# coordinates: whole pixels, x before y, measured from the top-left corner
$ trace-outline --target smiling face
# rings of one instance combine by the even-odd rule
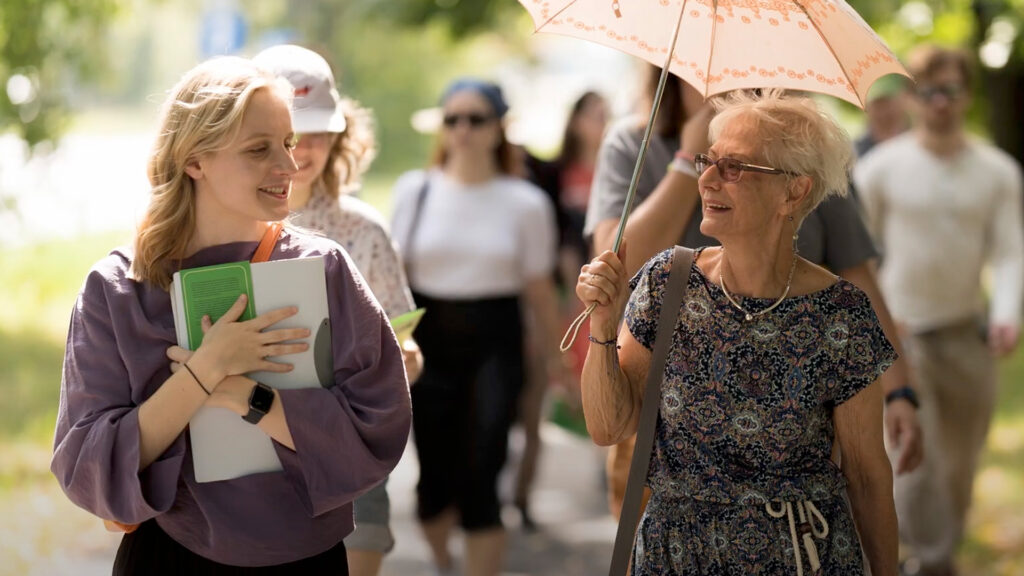
[[[329,159],[331,149],[339,135],[327,132],[299,134],[297,144],[293,152],[294,158],[299,170],[295,175],[293,183],[296,189],[308,191],[323,172]]]
[[[201,155],[188,163],[185,170],[195,183],[199,222],[218,222],[224,231],[244,229],[255,222],[276,221],[288,216],[288,197],[297,167],[292,155],[293,138],[288,103],[277,91],[262,87],[253,94],[236,137],[219,150]]]
[[[737,181],[727,183],[713,164],[700,177],[698,182],[702,203],[703,218],[700,229],[703,234],[720,240],[739,237],[770,238],[769,233],[778,228],[791,209],[787,204],[787,177],[780,175],[743,171]],[[713,161],[726,156],[746,163],[769,167],[759,146],[762,139],[752,122],[744,121],[749,117],[741,115],[731,120],[723,129],[708,154]]]

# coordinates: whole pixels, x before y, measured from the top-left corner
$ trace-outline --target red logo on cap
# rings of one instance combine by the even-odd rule
[[[310,92],[312,86],[305,86],[300,88],[296,88],[294,92],[294,96],[298,97],[305,96]]]

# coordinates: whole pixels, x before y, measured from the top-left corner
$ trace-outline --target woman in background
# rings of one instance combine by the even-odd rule
[[[376,152],[371,111],[338,94],[334,77],[328,64],[319,54],[300,46],[281,45],[264,50],[253,59],[257,64],[288,80],[295,90],[291,117],[298,142],[293,153],[298,167],[289,199],[292,223],[321,233],[344,247],[387,315],[392,319],[415,308],[397,250],[378,213],[373,207],[353,196]],[[350,572],[353,576],[375,576],[379,571],[384,555],[394,547],[394,539],[390,526],[390,504],[385,481],[354,501],[356,529],[345,541]],[[409,382],[415,382],[422,368],[422,355],[412,339],[401,343]]]
[[[548,194],[556,206],[559,238],[557,283],[560,294],[560,312],[562,325],[567,328],[580,310],[578,300],[570,294],[581,266],[589,259],[589,247],[583,235],[584,224],[597,155],[608,120],[608,105],[603,96],[593,91],[587,91],[574,101],[565,127],[561,152],[554,161],[545,161],[525,152],[528,179]],[[523,526],[529,530],[536,527],[530,510],[530,495],[541,450],[540,424],[543,418],[545,394],[550,385],[544,352],[529,344],[528,375],[520,406],[519,418],[524,434],[524,443],[515,487],[514,502],[520,512]],[[567,368],[561,376],[561,398],[570,410],[576,410],[581,420],[578,378],[587,352],[586,342],[578,340],[563,360]]]
[[[558,365],[556,299],[553,283],[556,235],[553,207],[540,190],[519,177],[518,155],[505,138],[502,120],[508,108],[497,85],[468,78],[451,84],[442,97],[444,119],[431,169],[408,172],[396,182],[393,230],[400,241],[416,303],[428,309],[415,334],[425,357],[424,372],[413,392],[415,440],[422,469],[417,487],[419,517],[439,573],[450,574],[454,569],[448,546],[449,535],[458,522],[466,532],[465,573],[469,576],[492,576],[500,573],[505,544],[496,479],[506,459],[508,435],[523,385],[524,363],[523,312],[531,316],[540,342],[552,366]]]

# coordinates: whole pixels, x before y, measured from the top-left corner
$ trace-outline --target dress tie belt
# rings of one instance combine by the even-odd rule
[[[829,526],[823,515],[810,500],[795,502],[799,518],[799,525],[797,525],[792,502],[780,502],[777,510],[773,508],[772,501],[765,504],[767,514],[775,518],[787,517],[793,546],[793,552],[796,562],[798,576],[804,575],[800,549],[800,542],[802,541],[808,560],[812,574],[817,574],[821,567],[819,558],[813,537],[820,539],[826,538],[829,532]],[[818,525],[814,524],[816,519]]]

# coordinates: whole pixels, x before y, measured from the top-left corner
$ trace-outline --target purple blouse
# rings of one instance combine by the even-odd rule
[[[285,229],[270,259],[274,260],[323,255],[325,259],[334,362],[334,386],[279,391],[296,450],[274,444],[285,470],[202,484],[195,481],[188,435],[184,433],[151,465],[139,473],[138,407],[171,375],[165,350],[176,343],[168,292],[128,278],[132,251],[118,249],[92,267],[72,314],[65,355],[52,470],[71,501],[97,516],[133,524],[153,518],[170,537],[196,553],[220,563],[241,566],[262,566],[290,562],[318,554],[335,545],[354,528],[351,501],[384,479],[397,463],[405,447],[411,420],[410,398],[399,346],[387,319],[348,256],[335,242]],[[237,242],[205,248],[183,262],[182,268],[251,259],[256,242]]]

